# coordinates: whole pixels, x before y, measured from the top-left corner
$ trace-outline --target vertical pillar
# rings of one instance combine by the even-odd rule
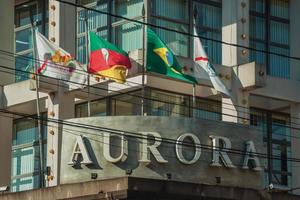
[[[290,110],[291,118],[291,122],[293,129],[291,129],[291,150],[292,154],[291,157],[296,159],[300,159],[300,141],[299,137],[300,133],[300,103],[295,103],[291,105]],[[292,167],[292,183],[291,188],[298,188],[300,187],[300,175],[299,164],[294,162],[293,161],[291,165]],[[298,189],[296,190],[294,190],[291,192],[297,195],[300,195],[300,190]]]
[[[61,149],[62,133],[63,123],[59,122],[55,122],[55,120],[62,120],[72,118],[74,118],[75,114],[74,109],[75,105],[74,100],[74,95],[63,92],[63,88],[59,87],[58,92],[52,93],[48,95],[48,120],[49,118],[48,124],[47,147],[47,164],[51,169],[51,173],[48,179],[48,186],[55,186],[60,184],[60,169]]]
[[[10,186],[11,174],[12,146],[13,125],[13,119],[7,114],[4,115],[6,116],[0,116],[0,167],[0,186]]]
[[[0,3],[0,27],[2,27],[0,33],[0,50],[2,50],[7,51],[11,53],[14,53],[14,2],[16,1],[8,0],[1,0]],[[10,84],[14,82],[14,72],[15,64],[14,59],[12,56],[4,55],[1,51],[0,53],[0,68],[5,71],[7,72],[0,72],[0,85],[5,85]],[[13,70],[5,69],[2,66],[8,67],[12,69]]]
[[[245,46],[249,46],[249,0],[232,0],[222,4],[222,41],[227,43],[240,45]],[[231,98],[222,98],[222,120],[231,122],[240,123],[249,123],[249,111],[248,106],[249,92],[241,90],[239,80],[232,71],[229,75],[231,80],[231,94],[232,94]],[[231,45],[222,44],[222,65],[232,67],[249,62],[249,51],[246,49],[238,47]]]
[[[58,2],[54,0],[49,0],[49,40],[53,42],[57,45],[69,52],[72,56],[76,56],[76,50],[76,7]],[[53,186],[60,184],[60,157],[62,133],[62,124],[60,123],[48,122],[48,138],[47,147],[48,151],[47,158],[47,165],[51,167],[51,176],[47,179],[49,180],[48,185]],[[64,93],[63,89],[59,88],[57,92],[48,96],[48,119],[57,119],[61,120],[75,117],[74,116],[74,97],[72,94],[68,94]],[[69,2],[76,3],[76,0],[69,0]]]
[[[290,43],[290,56],[299,57],[300,57],[300,46],[298,42],[300,33],[300,24],[298,19],[300,18],[300,11],[299,13],[300,7],[300,1],[298,0],[290,0],[290,41],[293,41],[291,42]],[[300,67],[299,69],[300,62],[299,60],[291,59],[290,60],[290,75],[291,79],[296,80],[300,80]]]
[[[76,8],[77,7],[66,4],[60,3],[54,0],[49,0],[49,40],[53,42],[64,49],[72,55],[75,56],[76,54],[75,49],[76,51],[76,32],[77,34],[76,25]],[[69,0],[69,2],[76,3],[76,1],[74,0]]]
[[[225,121],[244,124],[249,124],[250,122],[249,98],[249,93],[248,91],[244,91],[239,88],[234,88],[233,86],[232,90],[236,90],[236,92],[232,91],[232,98],[222,98],[222,120]]]

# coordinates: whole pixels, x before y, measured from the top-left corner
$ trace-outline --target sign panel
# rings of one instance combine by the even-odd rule
[[[263,133],[252,127],[230,123],[181,117],[129,116],[113,116],[109,117],[78,118],[65,121],[71,125],[63,125],[61,161],[61,175],[60,179],[62,184],[89,181],[91,180],[91,174],[97,174],[96,179],[106,179],[116,177],[128,176],[158,179],[169,179],[181,181],[216,185],[217,184],[250,188],[259,189],[264,188],[264,169],[266,149],[263,145]]]

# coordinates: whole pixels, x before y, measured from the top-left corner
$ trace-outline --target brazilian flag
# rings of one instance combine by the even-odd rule
[[[183,74],[182,70],[183,70],[176,58],[172,52],[167,46],[155,33],[155,32],[148,28],[147,29],[147,61],[146,65],[147,67],[147,71],[155,72],[158,73],[166,75],[166,76],[174,78],[191,83],[196,83],[196,81],[193,77]]]

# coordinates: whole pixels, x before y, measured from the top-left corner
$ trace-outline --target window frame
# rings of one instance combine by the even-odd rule
[[[13,181],[16,180],[23,178],[28,178],[32,177],[34,180],[34,176],[38,176],[39,176],[40,172],[39,170],[32,169],[35,171],[28,173],[18,174],[13,176],[13,170],[14,164],[12,160],[11,167],[11,188],[15,187]],[[12,140],[14,140],[16,137],[17,132],[16,127],[18,122],[22,122],[31,121],[35,126],[33,127],[37,128],[38,124],[37,119],[35,119],[36,115],[32,115],[32,116],[13,119],[13,136]],[[39,140],[38,138],[33,141],[25,143],[14,145],[12,143],[12,148],[11,150],[13,155],[13,151],[31,147],[34,148],[38,147],[39,149]],[[47,129],[46,130],[46,134],[43,130],[45,130],[42,128],[42,136],[45,136],[46,138],[43,137],[42,142],[43,150],[42,148],[43,156],[48,151],[44,149],[47,148]],[[46,113],[41,113],[42,119],[41,119],[43,127],[47,128],[47,126],[48,125],[43,125],[43,122],[47,122],[47,113],[45,112]],[[47,165],[45,161],[44,163],[43,170],[44,171]],[[22,191],[24,190],[16,190],[11,192],[17,192]],[[40,185],[36,187],[33,186],[33,189],[38,188],[40,188]],[[33,165],[35,164],[35,160],[33,160]],[[40,182],[39,177],[38,177],[38,181],[40,184]],[[46,156],[43,160],[47,160]],[[35,131],[36,133],[34,134],[39,134]],[[34,154],[33,152],[33,156],[35,156]],[[13,160],[13,156],[12,155],[12,158]]]
[[[274,159],[272,158],[273,154],[273,144],[278,145],[282,146],[280,147],[285,147],[286,152],[286,156],[287,158],[291,156],[290,154],[289,156],[288,148],[291,148],[291,141],[287,140],[286,138],[283,140],[274,139],[273,136],[273,119],[286,119],[286,124],[290,124],[291,122],[290,115],[286,113],[269,110],[260,108],[252,107],[250,107],[250,118],[253,119],[253,117],[261,117],[258,121],[260,120],[263,121],[263,124],[261,132],[263,135],[263,141],[265,145],[266,143],[267,149],[267,153],[268,157],[267,160],[267,167],[265,170],[266,173],[268,178],[268,184],[269,184],[273,183],[290,187],[289,182],[291,182],[292,177],[292,173],[289,168],[289,163],[292,163],[287,159],[285,160],[286,164],[286,167],[287,171],[278,170],[274,169],[273,163]],[[278,176],[285,177],[287,182],[286,185],[281,183],[279,183],[279,179],[275,180],[278,182],[274,182],[274,181],[274,177]],[[251,119],[250,125],[253,126],[258,126],[252,123],[254,123]],[[289,128],[289,125],[282,125],[285,127]],[[285,137],[291,137],[291,133],[290,135]]]
[[[265,20],[264,25],[265,32],[264,39],[255,38],[250,33],[249,36],[249,42],[259,43],[264,44],[265,51],[270,52],[272,46],[290,51],[290,40],[288,46],[287,44],[283,44],[276,42],[272,42],[271,39],[271,33],[270,35],[271,29],[271,23],[272,21],[281,23],[285,24],[289,26],[289,28],[288,32],[290,33],[290,19],[287,19],[271,15],[271,1],[269,0],[265,0],[265,6],[263,12],[263,13],[251,10],[251,6],[249,9],[249,18],[253,17],[257,17],[261,19]],[[265,58],[267,74],[270,75],[271,67],[271,56],[275,56],[274,55],[263,53],[263,55]],[[282,74],[278,77],[282,78],[286,78],[289,79],[291,76],[291,72],[288,73],[290,74]],[[288,63],[288,67],[290,70],[290,63]],[[250,24],[249,29],[252,28]],[[290,5],[290,1],[288,0],[289,5]],[[251,4],[251,0],[250,1],[249,3]],[[280,57],[281,59],[284,57]],[[253,53],[256,54],[256,52]],[[250,22],[251,24],[251,19]]]

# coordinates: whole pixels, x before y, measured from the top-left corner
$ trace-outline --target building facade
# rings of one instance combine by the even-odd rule
[[[97,180],[121,177],[123,173],[136,178],[162,179],[211,185],[218,187],[240,187],[246,190],[265,191],[269,193],[280,190],[280,195],[300,195],[299,147],[300,109],[300,50],[298,39],[300,32],[300,24],[296,22],[300,15],[300,2],[296,0],[119,0],[70,0],[66,1],[44,0],[5,0],[0,2],[0,26],[7,27],[0,31],[0,109],[0,186],[10,186],[10,192],[17,192],[51,186],[63,187],[64,184],[74,184],[91,180],[90,175],[97,174]],[[133,69],[129,72],[126,85],[120,84],[107,80],[98,80],[91,76],[91,86],[70,88],[62,81],[40,77],[39,88],[39,108],[42,115],[37,114],[37,103],[36,83],[30,74],[34,71],[35,62],[33,48],[32,23],[52,42],[74,55],[83,65],[87,63],[86,36],[88,30],[93,32],[129,53]],[[162,136],[162,141],[172,138],[177,142],[183,133],[191,133],[201,140],[201,156],[197,157],[197,139],[190,135],[186,136],[194,145],[194,156],[187,148],[182,155],[190,161],[195,159],[210,169],[199,167],[204,172],[208,171],[206,176],[199,172],[202,179],[193,178],[189,175],[181,172],[185,170],[198,171],[187,163],[181,163],[178,147],[172,147],[175,153],[168,155],[169,151],[161,149],[155,154],[153,149],[148,151],[151,161],[148,168],[142,158],[138,161],[123,161],[122,147],[116,150],[112,147],[111,155],[102,160],[95,149],[105,155],[105,139],[91,136],[90,146],[85,142],[89,158],[80,158],[77,162],[82,163],[82,171],[69,162],[79,143],[75,136],[69,138],[68,133],[77,131],[77,135],[95,134],[104,130],[90,130],[97,127],[97,122],[103,128],[131,133],[156,132]],[[230,91],[232,97],[227,97],[214,90],[210,81],[205,79],[193,89],[194,85],[149,72],[143,73],[144,56],[143,52],[144,42],[143,35],[144,25],[138,22],[146,22],[148,28],[153,29],[175,54],[183,66],[193,66],[193,31],[195,27],[211,62],[216,66],[218,76]],[[222,153],[217,158],[221,166],[212,166],[215,162],[214,134],[230,139],[230,145],[223,139],[220,145],[229,155],[237,169],[231,170],[229,162]],[[171,157],[177,156],[177,160],[163,158],[174,164],[175,168],[167,168],[157,154],[164,157],[162,152]],[[85,160],[96,162],[96,158],[105,172],[84,164]],[[72,125],[91,125],[84,128],[88,131],[74,129],[68,130],[69,123],[77,123]],[[126,134],[121,139],[121,144],[131,146]],[[248,148],[252,162],[245,161],[245,156]],[[244,185],[238,177],[253,180]],[[257,152],[247,145],[249,141],[253,141]],[[92,140],[101,140],[102,146],[97,146]],[[232,155],[231,149],[236,149],[241,155]],[[125,125],[121,126],[113,121],[118,119]],[[218,168],[217,172],[212,171],[208,166]],[[116,166],[124,171],[114,171]],[[112,161],[121,154],[120,160]],[[259,172],[254,172],[256,167],[261,168]],[[202,130],[205,137],[196,130]],[[221,197],[207,196],[208,199]],[[198,15],[194,19],[195,9]],[[208,153],[204,153],[206,144]],[[129,168],[133,172],[127,174]],[[243,166],[249,170],[243,171]],[[272,199],[277,197],[272,193]]]

